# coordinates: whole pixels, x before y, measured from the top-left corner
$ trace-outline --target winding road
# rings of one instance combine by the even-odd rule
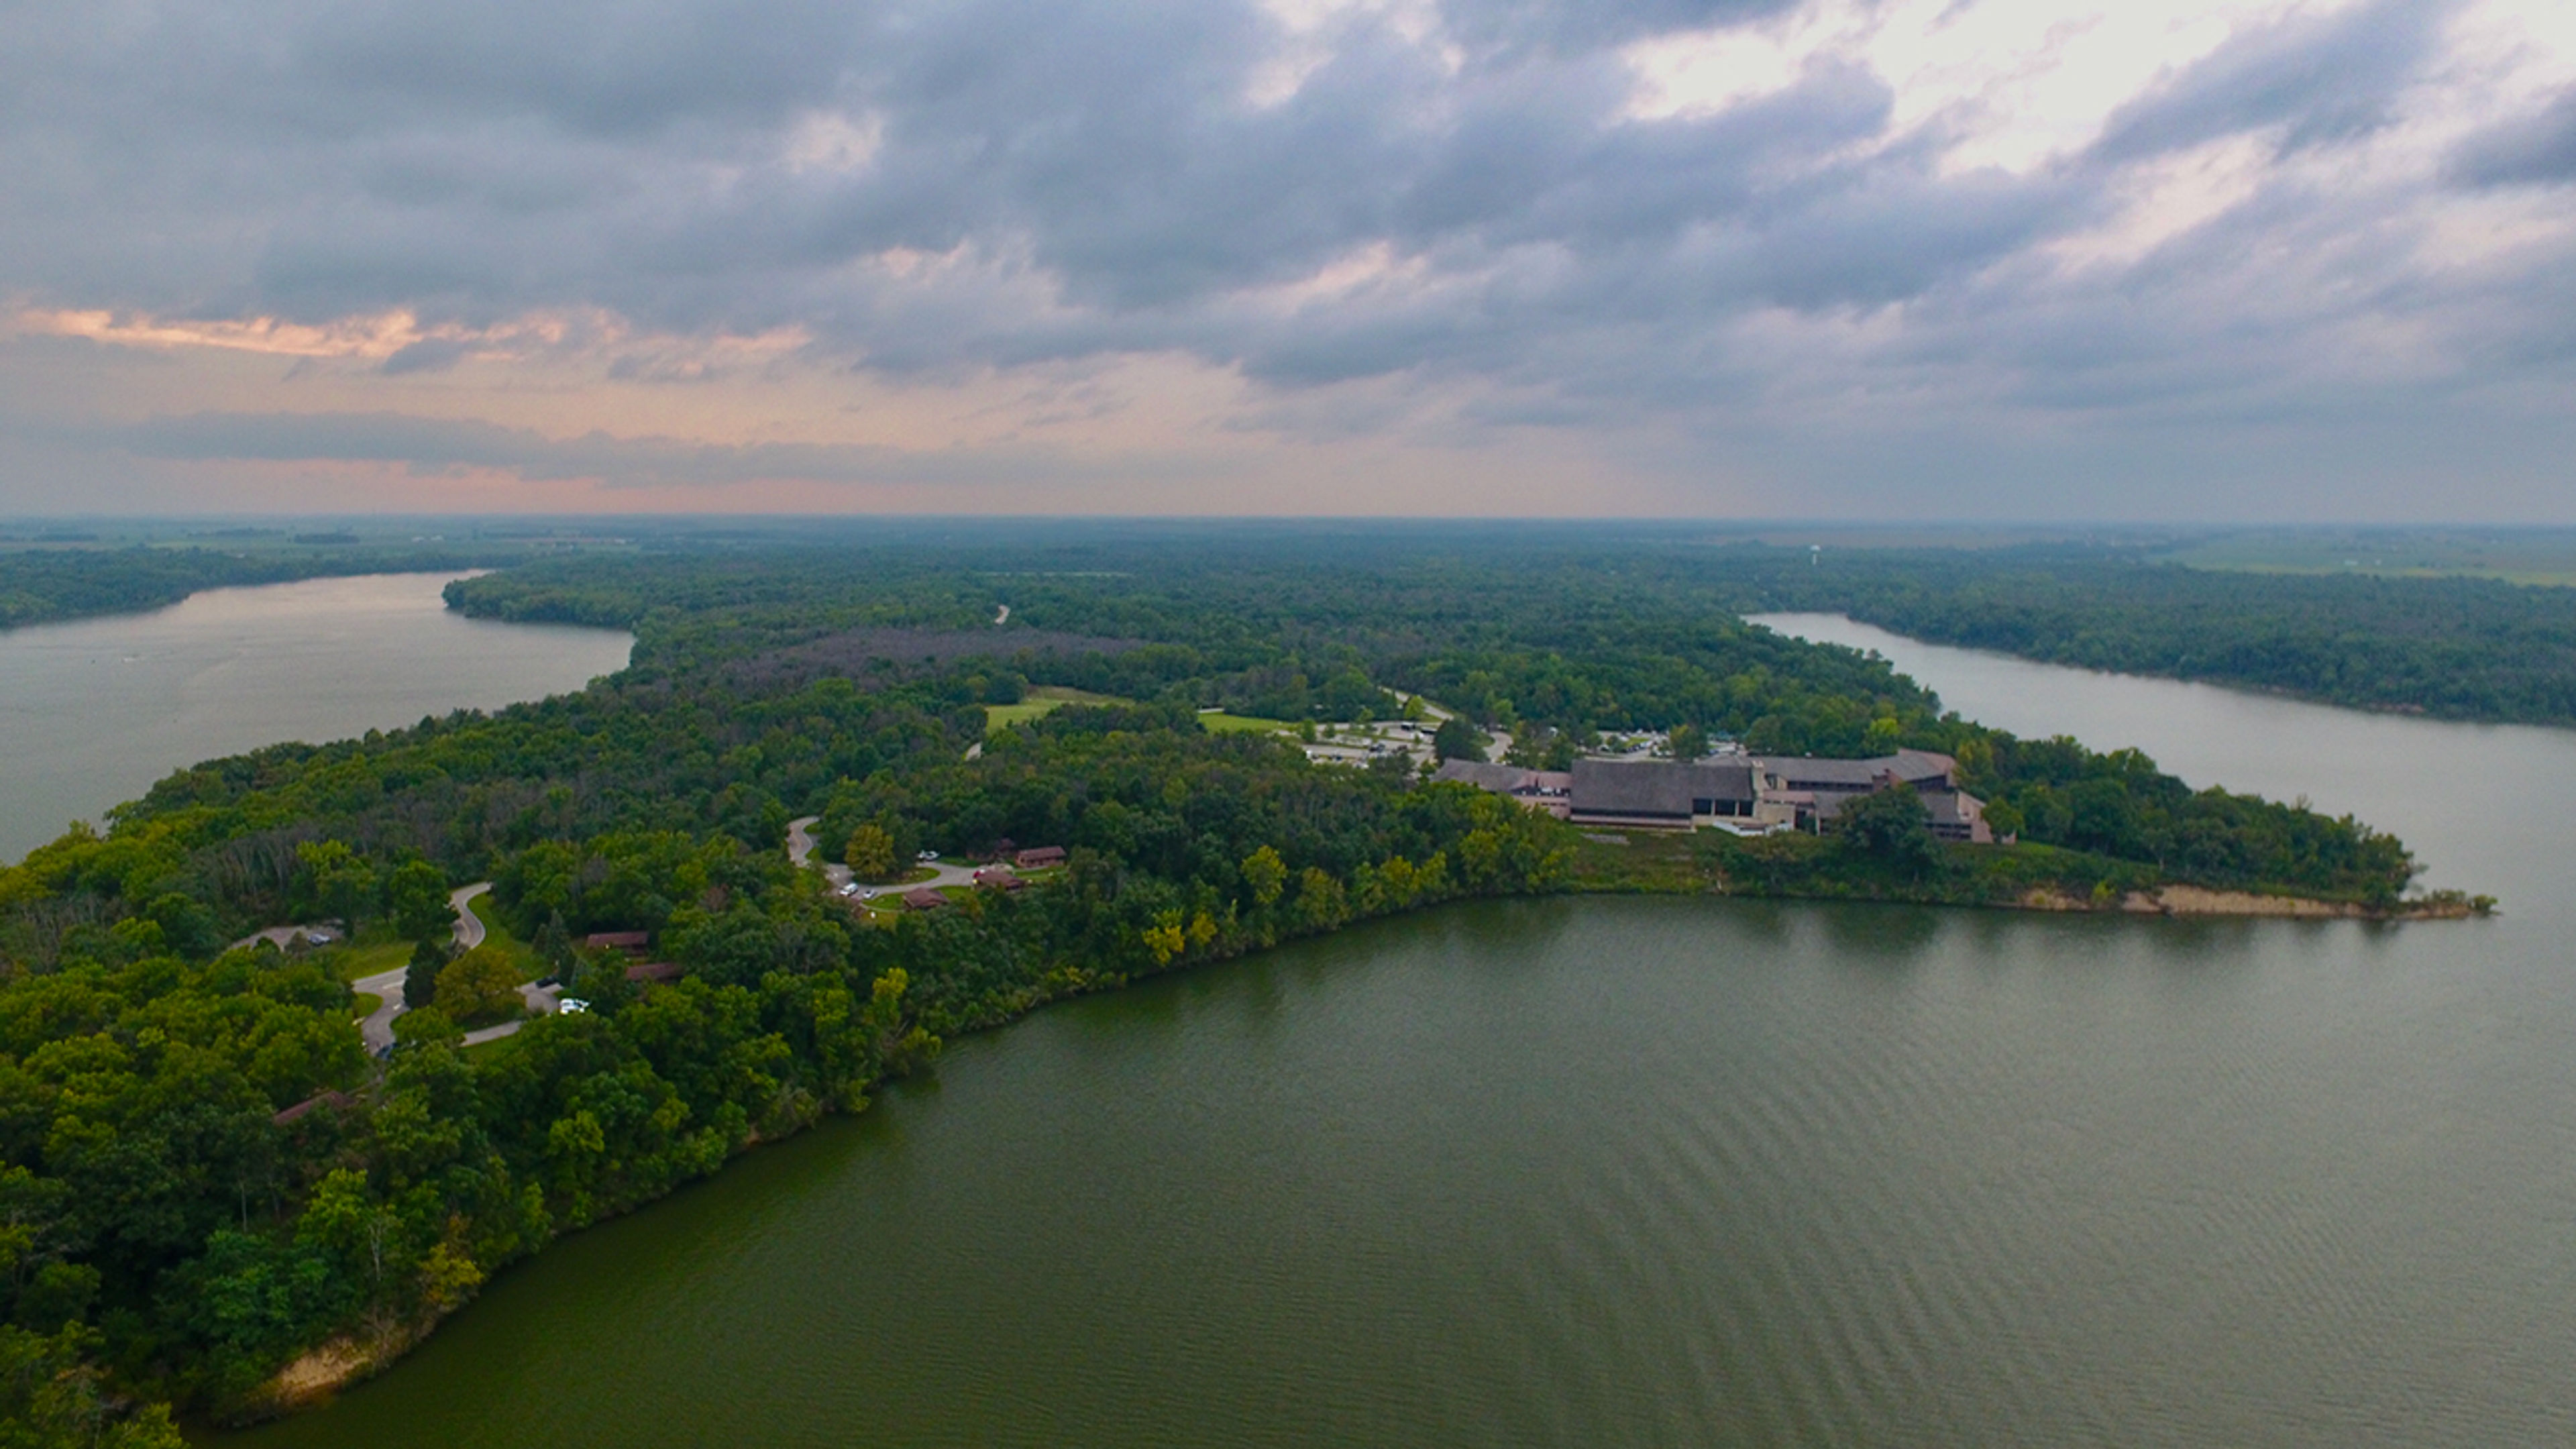
[[[353,987],[358,993],[380,996],[380,1006],[360,1023],[362,1037],[371,1054],[383,1056],[394,1044],[393,1022],[406,1008],[401,997],[408,965],[355,980]],[[454,914],[453,935],[459,951],[472,949],[486,941],[486,927],[471,909],[471,901],[492,889],[488,880],[452,890],[449,903]],[[556,1009],[561,987],[547,988],[529,982],[519,988],[531,1015],[552,1014]],[[510,1035],[524,1027],[525,1018],[465,1033],[464,1044],[470,1046]]]
[[[977,865],[934,860],[915,862],[907,872],[907,878],[899,883],[878,887],[878,892],[891,891],[899,892],[920,887],[971,886]],[[810,834],[810,828],[819,822],[820,816],[809,816],[790,821],[787,839],[787,850],[791,864],[803,869],[813,865],[812,857],[817,843]],[[839,891],[852,883],[852,872],[847,865],[825,862],[819,867],[834,890]],[[918,880],[909,878],[910,874],[925,868],[932,874]]]

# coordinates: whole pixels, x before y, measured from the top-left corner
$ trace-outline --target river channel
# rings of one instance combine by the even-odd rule
[[[97,821],[109,807],[138,797],[162,776],[191,763],[287,740],[327,741],[405,725],[459,708],[489,709],[578,689],[592,678],[625,667],[632,639],[621,631],[473,620],[444,608],[441,590],[454,573],[370,575],[201,592],[166,609],[0,631],[0,861],[15,861],[77,820]]]
[[[1844,635],[1883,648],[1963,711],[2020,731],[2141,745],[2187,777],[2352,809],[2413,841],[2438,880],[2502,895],[2505,915],[2470,923],[2186,921],[1722,900],[1570,899],[1447,908],[1056,1008],[953,1047],[932,1077],[507,1273],[405,1363],[316,1413],[219,1442],[230,1449],[704,1445],[2481,1446],[2576,1443],[2576,999],[2566,865],[2576,838],[2576,733],[2440,725]]]

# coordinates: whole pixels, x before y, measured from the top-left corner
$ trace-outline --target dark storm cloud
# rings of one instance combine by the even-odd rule
[[[478,331],[542,312],[616,319],[574,341],[606,348],[616,328],[688,339],[802,329],[814,362],[943,380],[998,367],[1164,351],[1235,369],[1272,391],[1248,417],[1387,421],[1416,389],[1466,398],[1455,416],[1506,426],[1618,429],[1644,417],[1715,439],[1859,395],[1949,410],[1963,434],[2015,407],[2084,413],[2224,396],[2287,419],[2374,320],[2425,339],[2459,378],[2546,385],[2565,353],[2556,244],[2507,273],[2430,269],[2412,259],[2403,188],[2335,192],[2284,178],[2300,163],[2370,141],[2435,67],[2449,0],[2376,0],[2239,34],[2117,111],[2089,150],[2010,173],[1945,160],[1956,115],[1900,124],[1898,98],[1857,52],[1821,55],[1771,89],[1706,113],[1638,117],[1625,43],[1779,18],[1792,0],[1441,0],[1427,30],[1363,7],[1302,33],[1246,0],[456,0],[104,0],[12,11],[0,91],[0,295],[27,306],[317,322],[405,309],[436,334],[383,362],[388,375],[455,367]],[[150,425],[121,444],[163,457],[364,458],[568,476],[719,481],[786,466],[787,453],[547,439],[447,423],[196,418]],[[2274,167],[2216,215],[2113,263],[2069,264],[2047,248],[2119,215],[2127,177],[2157,158],[2238,134],[2264,138]],[[2464,144],[2446,174],[2469,187],[2554,183],[2576,176],[2576,97]],[[825,451],[797,462],[835,479],[921,461]],[[688,367],[612,354],[619,377],[688,376]]]
[[[2538,114],[2505,123],[2469,138],[2453,152],[2446,169],[2454,181],[2477,187],[2564,184],[2576,180],[2576,89],[2569,89]]]
[[[1699,31],[1771,17],[1795,8],[1796,0],[1605,0],[1584,4],[1555,3],[1551,0],[1445,0],[1439,9],[1448,31],[1472,47],[1509,52],[1538,48],[1562,52],[1579,52],[1680,31]]]
[[[2095,149],[2098,156],[2115,161],[2134,160],[2249,131],[2281,128],[2281,149],[2288,150],[2352,139],[2388,124],[2392,99],[2434,49],[2442,20],[2459,7],[2453,0],[2376,0],[2324,16],[2304,16],[2232,38],[2211,55],[2113,115]]]

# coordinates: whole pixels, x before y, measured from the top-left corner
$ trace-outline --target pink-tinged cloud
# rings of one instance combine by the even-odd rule
[[[2559,478],[2576,411],[2576,22],[2538,0],[2183,0],[2147,7],[1990,0],[1364,0],[764,5],[754,18],[714,0],[325,7],[176,0],[145,12],[69,7],[16,18],[0,63],[0,385],[0,508],[55,511],[103,488],[130,506],[234,506],[324,475],[439,503],[519,485],[553,504],[912,507],[988,498],[998,507],[1129,511],[1211,496],[1225,511],[1348,512],[1355,497],[1421,513],[1766,511],[1925,516],[2576,517]]]

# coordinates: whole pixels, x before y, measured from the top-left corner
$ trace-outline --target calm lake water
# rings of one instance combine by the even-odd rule
[[[2189,922],[1715,900],[1555,900],[1448,908],[1051,1010],[953,1046],[933,1078],[508,1273],[402,1366],[318,1413],[222,1442],[231,1449],[705,1445],[2488,1446],[2576,1443],[2576,1011],[2564,869],[2576,832],[2576,734],[2425,724],[1901,646],[1875,641],[1964,710],[2017,729],[2140,744],[2188,776],[2355,809],[2417,841],[2441,879],[2502,894],[2508,915],[2472,924]]]
[[[572,690],[625,666],[632,638],[619,631],[472,620],[444,609],[440,591],[454,573],[374,575],[202,592],[166,609],[0,632],[0,860],[14,861],[79,819],[95,821],[114,804],[134,799],[175,768],[285,740],[326,741],[409,724],[459,708],[489,709]]]

